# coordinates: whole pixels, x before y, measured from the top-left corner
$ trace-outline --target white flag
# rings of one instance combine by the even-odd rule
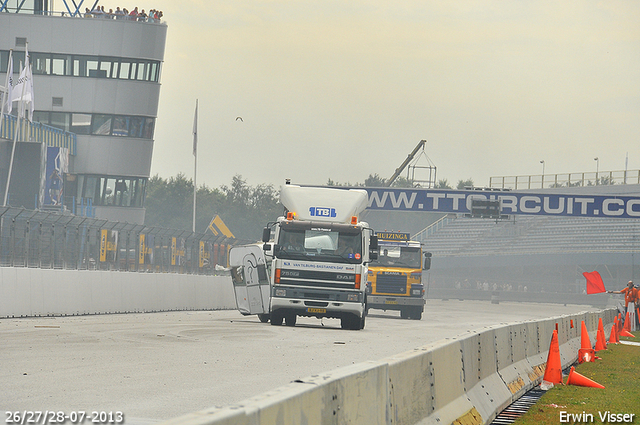
[[[32,121],[34,109],[34,104],[33,81],[28,52],[25,48],[25,65],[21,72],[18,80],[12,90],[12,101],[27,102],[29,105],[29,120]]]
[[[197,154],[197,126],[198,106],[198,100],[196,100],[196,105],[194,118],[193,133],[193,155],[196,156]]]
[[[12,112],[12,100],[13,72],[13,67],[12,50],[10,50],[9,57],[7,73],[5,83],[5,91],[3,94],[3,104],[1,105],[2,109],[1,108],[2,112],[9,114]]]

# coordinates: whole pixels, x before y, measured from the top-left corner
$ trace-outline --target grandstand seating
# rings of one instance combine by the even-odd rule
[[[597,252],[626,253],[634,251],[640,246],[640,239],[636,235],[640,234],[640,220],[630,219],[558,217],[552,216],[528,216],[522,215],[510,220],[497,221],[488,219],[469,218],[462,216],[447,219],[431,232],[425,232],[422,241],[428,250],[435,256],[446,256],[507,255],[571,253],[593,253]]]

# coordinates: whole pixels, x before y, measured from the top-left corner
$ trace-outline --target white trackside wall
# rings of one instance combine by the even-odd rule
[[[229,276],[212,276],[160,273],[145,273],[101,271],[55,270],[30,268],[0,267],[0,318],[36,316],[48,316],[161,311],[235,309],[235,303],[233,291]]]
[[[330,424],[351,423],[408,425],[417,424],[449,424],[453,422],[486,424],[491,422],[501,410],[539,383],[543,376],[553,330],[557,327],[563,370],[576,361],[580,343],[581,321],[585,322],[592,342],[596,336],[598,319],[602,317],[607,337],[617,311],[608,309],[490,328],[464,337],[448,339],[379,361],[369,361],[300,380],[228,407],[214,407],[167,421],[166,425],[260,425],[288,423]]]

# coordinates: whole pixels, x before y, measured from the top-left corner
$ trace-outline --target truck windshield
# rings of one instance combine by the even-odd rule
[[[291,259],[303,259],[309,261],[323,261],[352,263],[356,264],[362,262],[362,235],[359,229],[350,228],[346,225],[344,229],[326,228],[296,228],[292,226],[282,227],[279,236],[277,257]]]
[[[379,245],[379,254],[378,259],[370,264],[371,267],[399,267],[421,269],[421,257],[420,248],[410,247],[391,246]]]

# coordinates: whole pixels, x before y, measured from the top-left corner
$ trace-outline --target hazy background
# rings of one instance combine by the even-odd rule
[[[168,32],[152,168],[152,173],[166,178],[182,172],[189,178],[193,177],[192,132],[195,99],[199,99],[199,136],[198,183],[213,187],[230,183],[233,174],[241,174],[249,184],[272,183],[277,187],[288,177],[296,183],[325,184],[329,178],[338,182],[362,182],[371,173],[387,179],[422,138],[428,140],[426,153],[438,169],[438,178],[454,183],[471,177],[477,185],[488,185],[490,176],[541,174],[544,159],[545,173],[596,172],[595,157],[599,157],[599,171],[624,170],[627,151],[629,169],[640,169],[640,1],[525,1],[419,1],[247,0],[191,1],[147,0],[129,4],[101,2],[103,6],[163,10]]]

